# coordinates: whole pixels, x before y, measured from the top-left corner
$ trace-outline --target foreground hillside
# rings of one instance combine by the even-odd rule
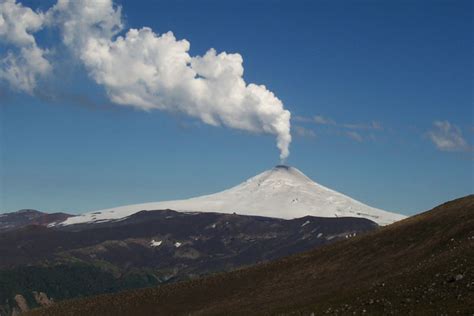
[[[14,314],[15,310],[27,310],[33,307],[47,305],[54,301],[116,292],[134,288],[147,287],[195,278],[202,275],[233,270],[238,268],[272,260],[318,247],[342,239],[349,238],[379,228],[374,222],[361,218],[325,218],[307,217],[290,220],[250,216],[210,213],[186,213],[167,210],[138,212],[123,220],[54,227],[30,226],[0,234],[0,316]]]
[[[250,268],[191,281],[153,288],[125,292],[113,295],[104,295],[80,300],[66,301],[46,308],[33,311],[28,315],[154,315],[187,314],[199,315],[208,314],[321,314],[371,314],[375,315],[386,314],[408,315],[433,314],[471,314],[474,310],[474,217],[474,196],[472,195],[442,205],[432,210],[359,237],[342,241],[308,252]]]

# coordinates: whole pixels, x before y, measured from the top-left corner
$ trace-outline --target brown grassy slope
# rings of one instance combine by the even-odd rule
[[[308,314],[312,313],[347,314],[400,314],[409,315],[455,313],[466,314],[474,313],[474,194],[443,204],[430,211],[391,225],[374,232],[270,263],[192,281],[154,288],[137,290],[111,295],[103,295],[86,299],[61,302],[51,307],[33,311],[30,315],[150,315],[190,314],[194,315],[213,314]]]

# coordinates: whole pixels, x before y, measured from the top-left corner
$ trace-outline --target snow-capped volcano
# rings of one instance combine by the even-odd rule
[[[106,221],[124,218],[137,212],[145,210],[158,210],[171,209],[176,211],[199,212],[235,213],[243,215],[252,215],[290,219],[309,215],[319,217],[361,217],[369,219],[381,225],[386,225],[405,218],[403,215],[388,212],[368,206],[349,197],[325,187],[313,181],[296,168],[283,165],[278,165],[230,189],[213,194],[183,200],[165,201],[123,206],[88,213],[67,219],[61,225],[68,225],[89,222]]]

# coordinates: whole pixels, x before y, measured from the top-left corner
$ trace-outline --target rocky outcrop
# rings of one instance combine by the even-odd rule
[[[53,304],[53,300],[48,298],[47,294],[43,292],[41,292],[33,291],[33,295],[35,300],[38,305],[43,306],[48,306],[52,304]]]
[[[29,311],[33,308],[40,307],[46,307],[51,305],[55,302],[48,297],[47,293],[34,291],[31,293],[33,294],[34,302],[28,302],[24,295],[20,294],[16,294],[11,300],[7,299],[4,304],[5,305],[0,305],[0,316],[19,316]]]
[[[30,310],[29,306],[26,300],[23,295],[19,294],[17,294],[14,298],[15,301],[17,305],[20,312],[22,313],[26,312]]]

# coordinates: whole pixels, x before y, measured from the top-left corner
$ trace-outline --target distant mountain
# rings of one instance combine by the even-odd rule
[[[58,303],[50,307],[33,311],[27,315],[240,315],[260,315],[267,314],[292,315],[472,315],[474,307],[474,194],[442,205],[428,212],[415,216],[364,235],[344,240],[307,252],[250,268],[191,281],[151,288]]]
[[[0,315],[10,314],[21,306],[35,307],[47,302],[113,292],[133,288],[144,287],[191,279],[207,274],[233,270],[261,262],[265,262],[307,250],[340,240],[345,240],[379,228],[377,224],[364,218],[320,218],[308,216],[291,220],[231,214],[177,212],[170,210],[139,212],[121,220],[51,227],[33,225],[0,234]]]
[[[124,206],[92,212],[66,219],[61,225],[67,225],[90,222],[100,222],[121,219],[137,212],[147,210],[172,209],[178,211],[232,213],[290,219],[306,216],[325,217],[355,217],[366,218],[383,226],[405,218],[405,216],[380,210],[369,206],[314,182],[300,171],[292,166],[279,165],[269,170],[264,172],[230,189],[214,194],[183,200],[159,202]]]
[[[0,214],[0,233],[3,232],[10,231],[30,225],[40,225],[45,226],[56,223],[61,222],[72,216],[72,215],[64,213],[45,213],[35,210],[25,209],[10,213]]]

